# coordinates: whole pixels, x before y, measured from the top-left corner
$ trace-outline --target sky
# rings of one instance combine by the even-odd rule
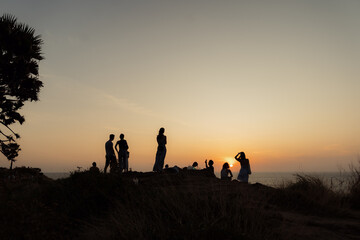
[[[159,128],[164,127],[168,142],[165,163],[182,167],[189,166],[196,160],[203,169],[205,158],[215,161],[215,171],[220,171],[224,161],[234,165],[233,171],[238,171],[240,167],[233,157],[240,151],[245,152],[253,172],[301,172],[336,171],[344,169],[360,160],[360,67],[360,1],[306,0],[263,0],[233,1],[191,0],[177,1],[169,0],[89,1],[1,0],[0,15],[8,12],[35,29],[35,34],[41,35],[44,42],[42,49],[45,59],[40,62],[40,78],[44,84],[38,102],[27,102],[21,111],[26,120],[24,125],[11,125],[21,136],[20,143],[22,149],[15,165],[41,168],[43,172],[68,172],[80,167],[89,168],[94,161],[103,169],[105,161],[105,143],[113,132],[116,142],[122,132],[129,145],[130,156],[129,167],[137,171],[151,171],[155,158]],[[0,155],[0,166],[8,167],[10,162]]]

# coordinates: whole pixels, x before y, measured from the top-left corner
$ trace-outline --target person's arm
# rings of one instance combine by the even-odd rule
[[[118,144],[119,146],[119,141],[118,141],[115,146],[115,149],[118,153],[119,151],[117,148]]]
[[[115,153],[113,143],[111,141],[111,151],[113,155],[114,157],[115,155]]]
[[[230,169],[229,170],[230,176],[232,179],[233,175]]]
[[[240,153],[238,153],[235,157],[235,158],[238,162],[240,160],[239,157]]]
[[[130,149],[129,148],[126,140],[125,139],[126,150]]]
[[[205,163],[207,169],[208,167],[207,160],[205,160]]]
[[[167,139],[165,135],[164,134],[165,140],[165,146],[167,143]]]

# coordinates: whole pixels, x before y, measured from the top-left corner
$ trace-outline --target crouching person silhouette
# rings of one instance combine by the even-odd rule
[[[97,166],[95,161],[94,163],[93,161],[92,166],[89,170],[91,174],[99,174],[100,172],[99,168]]]

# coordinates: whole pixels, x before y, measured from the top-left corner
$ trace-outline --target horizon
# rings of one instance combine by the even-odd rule
[[[165,164],[187,167],[196,161],[203,167],[205,159],[214,160],[216,170],[226,161],[234,165],[233,170],[241,168],[233,157],[240,151],[245,152],[254,172],[336,172],[360,161],[360,112],[358,108],[360,100],[360,70],[358,66],[360,59],[360,2],[347,0],[336,2],[323,0],[290,2],[282,0],[264,2],[246,1],[148,1],[66,1],[56,2],[4,0],[0,14],[10,13],[22,23],[28,24],[43,40],[42,52],[45,58],[39,65],[40,79],[44,84],[38,102],[26,102],[21,111],[26,120],[23,125],[13,124],[12,128],[22,136],[19,142],[21,150],[14,166],[40,167],[43,172],[70,172],[80,166],[86,169],[95,161],[101,170],[105,163],[105,144],[110,134],[115,134],[114,146],[121,132],[125,134],[130,153],[129,164],[134,171],[151,171],[155,160],[157,131],[163,126],[168,140]],[[9,167],[9,161],[1,154],[0,167]]]

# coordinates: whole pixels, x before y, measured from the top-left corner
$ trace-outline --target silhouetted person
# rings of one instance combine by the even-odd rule
[[[249,161],[246,157],[244,152],[239,152],[235,157],[236,160],[240,162],[241,168],[239,174],[237,178],[239,181],[248,183],[249,175],[250,173],[251,175],[251,170],[250,166]]]
[[[179,173],[180,169],[179,167],[175,165],[174,167],[169,167],[168,163],[167,165],[166,163],[164,170],[165,172],[172,173]]]
[[[124,138],[124,134],[120,134],[120,140],[116,142],[115,149],[116,150],[118,154],[118,158],[119,162],[120,171],[121,173],[124,168],[125,173],[126,172],[128,171],[128,147],[129,149],[127,142]]]
[[[116,165],[116,158],[115,153],[113,148],[113,144],[112,142],[114,139],[114,134],[110,134],[109,139],[105,144],[106,157],[106,161],[104,171],[105,174],[109,165],[112,169],[112,166]]]
[[[165,129],[164,128],[160,128],[159,133],[157,137],[157,141],[158,145],[157,150],[155,163],[153,169],[153,171],[157,171],[158,172],[162,171],[164,165],[164,161],[166,154],[166,148],[167,140],[165,135],[164,134]]]
[[[221,179],[224,180],[231,180],[233,176],[232,172],[231,172],[229,164],[226,162],[225,164],[224,162],[221,172]]]
[[[92,166],[89,170],[92,174],[99,174],[100,172],[99,168],[96,166],[96,162],[94,162],[93,161]]]
[[[205,161],[206,169],[210,171],[210,172],[214,174],[214,169],[213,164],[214,164],[213,160],[209,160],[209,161],[208,163],[206,159]]]
[[[197,170],[198,164],[197,162],[194,162],[191,167],[190,165],[187,169],[190,170]]]

